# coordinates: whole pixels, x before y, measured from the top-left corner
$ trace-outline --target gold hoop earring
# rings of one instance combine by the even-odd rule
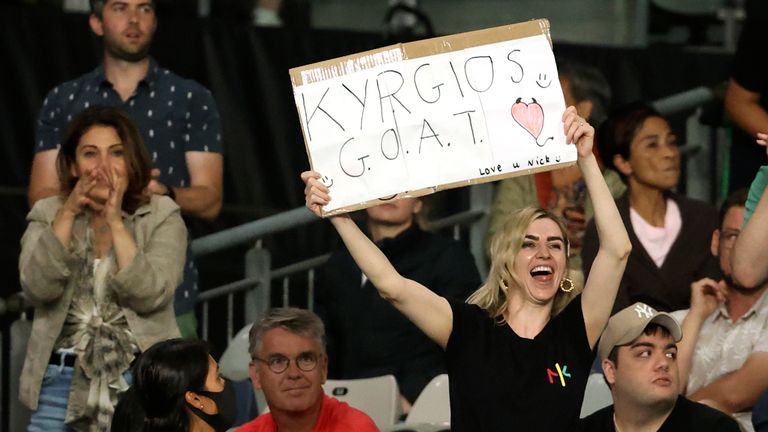
[[[500,286],[502,289],[502,291],[506,293],[509,288],[504,279],[500,279]]]
[[[559,286],[560,290],[566,293],[568,293],[572,291],[575,287],[575,285],[571,279],[567,278],[563,278],[560,283]]]

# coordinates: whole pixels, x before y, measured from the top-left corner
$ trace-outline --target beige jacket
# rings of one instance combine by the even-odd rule
[[[124,214],[125,225],[134,236],[138,251],[132,262],[116,273],[109,283],[125,313],[129,327],[142,352],[156,342],[179,336],[173,308],[174,292],[182,280],[188,234],[176,203],[167,197],[153,196],[150,202],[140,207],[132,215]],[[77,264],[82,257],[73,251],[65,249],[53,232],[52,223],[58,210],[63,203],[59,196],[38,201],[27,216],[28,226],[22,238],[19,266],[22,289],[35,306],[34,319],[20,382],[20,400],[31,409],[37,409],[42,380],[55,343],[61,331],[72,300],[75,278],[73,272],[82,266]],[[88,217],[83,213],[76,218],[72,233],[73,238],[84,239],[88,229]]]

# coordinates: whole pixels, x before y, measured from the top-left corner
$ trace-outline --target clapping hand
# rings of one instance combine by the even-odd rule
[[[123,197],[128,185],[127,177],[118,168],[114,166],[110,168],[104,167],[100,168],[98,174],[101,180],[107,185],[109,192],[106,200],[103,206],[102,212],[108,224],[112,225],[118,223],[122,223],[122,207]]]
[[[77,215],[81,213],[86,206],[96,209],[102,207],[91,199],[90,193],[98,181],[98,168],[93,170],[86,170],[79,178],[64,204],[63,209],[69,212],[73,215]]]
[[[153,168],[151,171],[151,179],[147,187],[147,191],[151,194],[162,195],[167,195],[169,190],[168,186],[157,180],[160,176],[161,172],[158,168]]]

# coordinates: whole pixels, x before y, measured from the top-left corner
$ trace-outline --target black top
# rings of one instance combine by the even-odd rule
[[[478,306],[452,301],[453,325],[447,348],[452,431],[572,431],[577,424],[586,384],[594,354],[589,348],[581,305],[581,296],[577,296],[561,313],[554,317],[534,339],[521,338],[505,323],[500,324],[491,318]]]
[[[765,31],[768,20],[768,3],[764,0],[747,0],[746,5],[747,14],[742,29],[733,63],[732,79],[749,91],[759,95],[759,105],[768,110],[768,77],[765,73],[768,62],[765,55],[765,45],[768,40]],[[765,149],[761,146],[755,145],[755,137],[736,126],[733,131],[730,159],[730,191],[743,187],[749,187],[759,168],[763,164]]]
[[[427,383],[435,376],[446,372],[443,350],[428,338],[412,323],[386,300],[382,299],[375,287],[367,280],[363,285],[361,271],[345,248],[335,251],[321,272],[316,293],[317,311],[327,325],[330,366],[329,377],[351,379],[393,374],[397,379],[400,391],[412,403]],[[422,230],[414,225],[396,237],[382,240],[378,245],[397,271],[405,277],[416,281],[442,296],[462,301],[480,286],[480,278],[472,255],[459,243]]]
[[[741,432],[738,424],[733,418],[719,411],[702,404],[691,401],[679,395],[674,408],[666,420],[657,431],[660,432],[684,432],[688,431],[703,432]],[[613,417],[614,415],[613,404],[600,410],[583,419],[580,423],[580,432],[615,432]]]
[[[768,3],[763,0],[750,0],[746,2],[747,13],[739,40],[736,54],[734,60],[733,79],[748,90],[765,96],[768,82],[764,72],[766,64],[765,54],[765,44],[767,40],[765,33],[765,26],[768,22]],[[761,104],[766,107],[766,100],[761,100]]]

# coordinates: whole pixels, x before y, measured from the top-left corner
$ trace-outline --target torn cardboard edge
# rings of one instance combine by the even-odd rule
[[[296,87],[350,74],[384,65],[402,61],[462,50],[468,48],[544,34],[552,47],[549,21],[545,19],[536,19],[527,22],[456,34],[417,41],[392,45],[290,69],[289,73],[293,87]]]
[[[289,72],[293,88],[350,74],[388,64],[440,54],[458,51],[474,47],[540,35],[544,35],[552,46],[549,21],[545,19],[536,19],[530,21],[417,41],[392,45],[290,69]],[[566,162],[537,168],[522,170],[486,177],[482,177],[404,192],[339,208],[329,212],[323,211],[322,216],[327,217],[363,209],[396,199],[422,196],[445,190],[490,182],[570,166],[576,162]],[[308,146],[307,132],[300,121],[305,144],[305,148],[310,164],[310,169],[314,170],[314,166]]]

